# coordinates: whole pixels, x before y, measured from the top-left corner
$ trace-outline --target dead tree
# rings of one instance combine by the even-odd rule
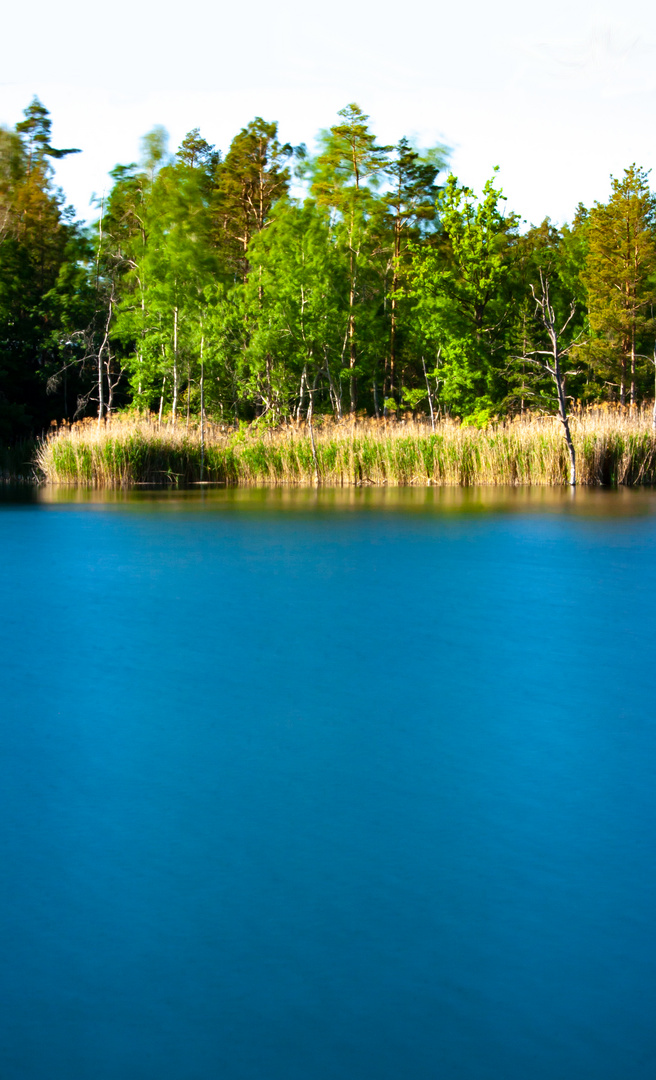
[[[536,292],[535,287],[531,285],[532,294],[536,304],[535,317],[546,332],[550,345],[548,349],[527,350],[526,354],[521,358],[536,365],[551,376],[556,390],[558,405],[558,414],[562,425],[570,461],[570,486],[576,486],[576,469],[575,450],[569,424],[565,383],[566,376],[573,373],[563,371],[562,362],[575,346],[575,341],[565,348],[561,348],[560,343],[562,336],[575,314],[576,307],[573,301],[569,314],[559,331],[554,309],[550,301],[549,288],[549,279],[540,269],[540,293]]]

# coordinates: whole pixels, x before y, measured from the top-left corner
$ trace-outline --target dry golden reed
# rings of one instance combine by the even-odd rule
[[[450,421],[440,422],[434,432],[426,421],[345,420],[339,423],[324,420],[314,427],[319,483],[327,485],[562,485],[568,483],[568,459],[560,422],[552,416],[528,415],[478,429]],[[58,430],[39,443],[36,469],[45,482],[114,487],[142,484],[191,484],[201,480],[201,446],[198,426],[158,424],[156,419],[119,416],[101,424],[91,420]],[[308,427],[288,425],[271,430],[242,424],[239,430],[206,424],[203,481],[236,485],[311,485],[315,483],[314,461]],[[652,427],[651,410],[604,406],[572,412],[571,427],[576,450],[578,483],[586,485],[649,484],[656,482],[656,434]]]

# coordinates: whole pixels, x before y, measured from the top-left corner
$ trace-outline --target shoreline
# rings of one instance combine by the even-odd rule
[[[317,423],[309,430],[306,424],[266,430],[253,425],[235,430],[208,423],[202,441],[198,425],[172,425],[121,416],[101,425],[88,421],[54,431],[37,445],[34,466],[35,479],[48,483],[103,487],[168,486],[181,487],[242,486],[342,487],[524,485],[559,486],[568,484],[568,454],[557,417],[531,416],[493,424],[484,428],[464,427],[453,421],[443,421],[434,427],[420,420],[399,422],[368,420]],[[656,484],[656,433],[651,426],[651,410],[598,409],[572,412],[570,420],[577,459],[578,482],[582,487]]]

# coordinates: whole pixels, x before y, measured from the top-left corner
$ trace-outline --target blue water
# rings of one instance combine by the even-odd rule
[[[426,492],[144,494],[136,499],[57,495],[0,504],[0,867],[0,1075],[3,1080],[596,1080],[640,1080],[656,1076],[656,494],[649,492]]]

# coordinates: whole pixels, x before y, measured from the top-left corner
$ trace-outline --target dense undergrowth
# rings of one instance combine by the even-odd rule
[[[38,445],[35,471],[45,482],[116,487],[138,484],[188,485],[202,481],[229,485],[264,484],[310,485],[317,482],[311,441],[307,426],[262,430],[254,426],[235,431],[207,424],[203,451],[198,428],[117,417],[99,427],[94,421],[58,430]],[[347,421],[337,424],[328,421],[314,426],[318,482],[328,485],[421,485],[526,484],[559,485],[568,481],[568,461],[560,423],[553,417],[529,416],[479,429],[446,421],[433,429],[424,422]],[[571,424],[577,456],[577,480],[584,485],[649,484],[656,482],[656,437],[648,411],[599,408],[573,413]]]
[[[37,445],[33,439],[23,439],[8,447],[0,445],[0,482],[9,483],[30,483],[39,477],[35,462],[35,456]]]

